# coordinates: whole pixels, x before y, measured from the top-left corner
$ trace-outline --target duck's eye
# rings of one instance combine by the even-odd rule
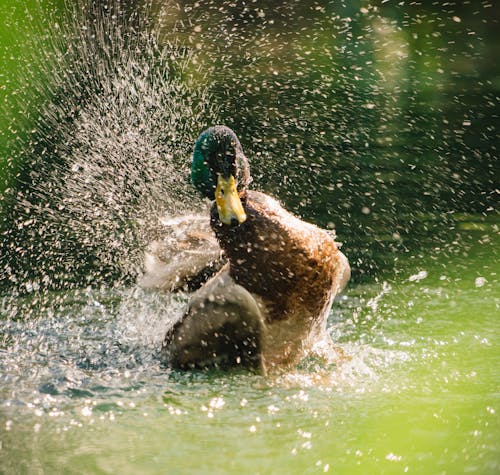
[[[220,194],[223,195],[225,194],[224,189],[221,188],[220,190]]]

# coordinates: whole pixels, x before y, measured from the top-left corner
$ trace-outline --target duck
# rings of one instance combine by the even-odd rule
[[[214,237],[224,256],[221,267],[192,294],[182,317],[167,330],[162,347],[163,354],[173,368],[184,370],[196,369],[240,367],[266,374],[292,368],[317,348],[332,345],[327,329],[327,319],[335,297],[343,290],[350,277],[350,265],[330,232],[300,219],[289,212],[274,198],[262,192],[249,189],[251,178],[249,164],[237,135],[228,126],[218,125],[204,130],[195,142],[191,170],[191,179],[195,188],[211,201],[209,223]],[[207,256],[214,257],[214,247],[207,249]],[[201,242],[203,247],[208,240],[206,232]]]

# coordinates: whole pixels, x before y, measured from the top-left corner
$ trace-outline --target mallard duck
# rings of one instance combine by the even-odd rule
[[[181,369],[196,368],[238,366],[255,369],[263,373],[293,366],[319,342],[328,341],[326,322],[334,298],[344,287],[350,276],[349,264],[329,232],[299,219],[285,210],[277,200],[263,193],[247,189],[250,179],[249,165],[237,136],[226,126],[215,126],[204,131],[195,142],[191,175],[194,186],[213,202],[210,213],[210,223],[216,238],[227,259],[227,263],[191,296],[185,315],[166,333],[163,349],[173,366]]]

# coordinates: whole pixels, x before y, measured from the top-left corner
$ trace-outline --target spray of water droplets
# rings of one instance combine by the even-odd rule
[[[17,140],[12,159],[23,164],[17,178],[23,185],[7,190],[4,206],[10,210],[4,223],[1,242],[0,275],[3,280],[30,287],[78,280],[78,272],[91,282],[112,275],[135,276],[140,266],[143,247],[158,233],[160,217],[196,209],[201,201],[193,199],[188,180],[189,162],[193,140],[204,126],[215,121],[216,112],[210,101],[206,78],[200,87],[202,74],[195,54],[175,43],[159,40],[159,28],[150,8],[127,13],[117,0],[108,5],[82,0],[66,3],[63,21],[49,20],[42,25],[33,17],[33,27],[39,29],[32,41],[42,42],[43,48],[33,46],[33,56],[24,69],[23,87],[19,92],[19,102],[27,101],[28,92],[37,111],[26,119],[32,129],[24,140]],[[50,11],[41,17],[51,18]]]

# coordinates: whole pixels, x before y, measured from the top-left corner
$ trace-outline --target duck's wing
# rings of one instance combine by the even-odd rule
[[[210,226],[209,218],[204,215],[189,215],[185,216],[165,219],[161,221],[161,230],[162,238],[151,242],[146,249],[144,257],[144,272],[138,283],[144,288],[149,288],[164,291],[173,291],[185,287],[192,289],[198,288],[211,276],[221,268],[225,261],[221,250]]]
[[[188,308],[182,319],[167,332],[164,343],[164,354],[173,366],[182,369],[216,367],[240,367],[250,368],[265,373],[265,368],[261,348],[261,339],[265,325],[260,309],[252,295],[245,289],[233,281],[226,266],[193,295],[189,303]]]

